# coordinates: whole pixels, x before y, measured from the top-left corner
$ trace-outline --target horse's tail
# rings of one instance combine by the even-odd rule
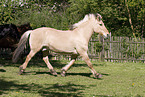
[[[13,54],[12,61],[12,62],[16,63],[18,60],[21,54],[24,49],[27,42],[29,36],[32,31],[33,30],[28,30],[30,31],[26,31],[22,36],[18,44],[18,46],[14,52]]]

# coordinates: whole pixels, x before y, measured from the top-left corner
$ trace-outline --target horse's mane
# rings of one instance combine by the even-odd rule
[[[92,18],[96,18],[96,15],[99,21],[103,18],[102,17],[101,15],[97,13],[98,14],[90,14],[84,15],[86,16],[82,19],[84,20],[81,20],[77,23],[73,24],[71,28],[72,30],[76,28],[87,21]]]
[[[93,14],[89,14],[85,15],[85,16],[82,21],[81,19],[79,22],[72,25],[72,29],[75,29],[76,28],[90,19],[91,18],[96,16]]]

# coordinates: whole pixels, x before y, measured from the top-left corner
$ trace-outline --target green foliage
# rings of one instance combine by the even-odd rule
[[[8,0],[4,1],[4,0],[0,2],[0,24],[13,23],[17,25],[19,25],[23,24],[27,22],[30,22],[33,28],[37,28],[43,26],[47,26],[59,29],[69,29],[69,26],[81,20],[86,14],[93,13],[99,13],[101,14],[103,18],[103,22],[104,22],[107,28],[112,34],[114,36],[124,36],[133,37],[131,27],[129,21],[129,14],[132,14],[131,15],[132,24],[134,28],[134,33],[139,37],[145,37],[145,33],[143,33],[145,28],[144,24],[145,22],[144,17],[145,19],[145,10],[144,5],[145,7],[145,1],[143,0],[127,0],[127,4],[124,0],[115,0],[111,1],[105,0],[36,0],[32,1],[32,0],[23,1],[23,2],[19,0]],[[131,13],[128,13],[127,9],[126,4],[128,5],[130,12]]]
[[[116,31],[114,32],[116,36],[121,36],[119,35],[124,36],[132,37],[132,34],[129,32],[132,32],[131,29],[126,26],[122,27],[120,28],[122,29],[116,29]]]
[[[96,50],[96,52],[101,52],[104,48],[105,51],[109,50],[107,45],[103,44],[99,42],[96,42],[94,47]]]
[[[140,37],[141,35],[144,36],[144,32],[143,34],[144,30],[145,20],[144,21],[145,17],[145,10],[144,5],[145,7],[145,1],[143,0],[128,0],[127,3],[129,7],[130,12],[132,21],[133,22],[133,26],[135,31],[136,36]]]
[[[13,13],[14,9],[12,5],[14,2],[8,1],[3,1],[1,2],[0,3],[0,24],[4,24],[14,19],[14,14]]]
[[[99,43],[95,43],[95,46],[94,46],[96,50],[96,52],[101,52],[103,48],[103,44],[102,44],[98,42]]]

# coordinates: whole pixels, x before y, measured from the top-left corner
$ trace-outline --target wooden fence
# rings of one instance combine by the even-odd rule
[[[103,61],[118,62],[141,62],[145,63],[145,39],[141,39],[137,38],[137,39],[126,37],[119,37],[109,36],[111,37],[105,40],[104,39],[100,37],[101,38],[96,37],[94,38],[92,37],[89,43],[89,48],[88,53],[91,60],[99,60]],[[66,60],[70,60],[70,56],[64,55],[57,55],[52,59],[59,60],[63,59]],[[1,54],[5,54],[8,52],[9,53],[11,52],[7,49],[1,49],[0,50],[0,56],[1,58]],[[79,56],[77,60],[82,60]],[[2,52],[2,50],[3,50],[3,53]]]
[[[139,38],[137,39],[125,37],[112,37],[114,36],[110,37],[110,38],[106,40],[102,39],[101,41],[102,45],[102,50],[99,52],[97,52],[97,46],[94,44],[98,44],[98,39],[91,39],[90,42],[90,47],[88,52],[90,57],[94,59],[94,58],[106,61],[117,62],[137,62],[137,61],[141,62],[145,62],[145,39],[139,39]]]

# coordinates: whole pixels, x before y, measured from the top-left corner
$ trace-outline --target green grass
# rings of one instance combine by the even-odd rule
[[[117,97],[141,97],[145,96],[145,64],[143,63],[118,63],[104,62],[100,62],[94,61],[92,62],[96,71],[104,75],[101,79],[94,79],[93,76],[90,71],[86,64],[82,61],[77,61],[67,73],[67,77],[61,77],[60,74],[60,69],[69,61],[52,61],[54,67],[58,74],[58,76],[57,77],[53,76],[48,72],[48,68],[42,60],[37,60],[33,59],[27,67],[25,75],[18,75],[19,68],[20,64],[13,64],[9,61],[4,60],[0,59],[1,64],[0,69],[0,96],[5,97],[42,97],[40,96],[47,97],[106,97],[110,96]]]

